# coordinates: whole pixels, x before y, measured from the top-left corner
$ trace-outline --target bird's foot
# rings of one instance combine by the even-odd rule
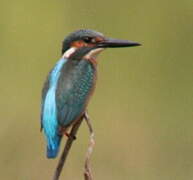
[[[74,135],[75,136],[71,136],[68,132],[64,132],[64,136],[65,134],[68,138],[72,137],[74,141],[75,139],[76,141],[76,136]]]
[[[68,128],[60,127],[59,130],[59,135],[62,136],[64,135],[69,138],[71,137],[70,133],[66,132],[68,131]],[[72,139],[75,140],[76,138],[76,136],[72,136]]]

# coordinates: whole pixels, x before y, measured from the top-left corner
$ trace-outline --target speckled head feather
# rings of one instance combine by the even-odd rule
[[[80,40],[84,40],[84,38],[91,37],[99,37],[104,38],[104,35],[101,33],[93,30],[87,29],[80,29],[82,30],[78,30],[68,35],[64,40],[62,46],[62,54],[67,50],[70,48],[72,42]]]

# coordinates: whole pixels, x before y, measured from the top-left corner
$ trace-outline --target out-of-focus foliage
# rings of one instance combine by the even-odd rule
[[[95,179],[118,180],[186,180],[193,179],[193,50],[193,0],[158,0],[137,1],[131,0],[113,1],[107,0],[61,1],[41,1],[37,0],[31,1],[20,0],[16,1],[1,1],[0,12],[0,112],[1,125],[0,130],[0,160],[0,179],[11,180],[34,180],[51,179],[57,160],[47,160],[45,156],[45,144],[43,135],[39,131],[40,95],[43,82],[48,72],[60,56],[61,44],[63,39],[69,32],[82,28],[89,28],[98,30],[111,37],[137,41],[143,43],[142,47],[123,49],[109,49],[99,57],[99,74],[97,88],[89,106],[89,113],[92,118],[96,136],[96,145],[92,160],[92,163]],[[88,130],[84,123],[79,132],[78,137],[71,151],[61,179],[79,180],[83,179],[82,174],[83,164],[88,141]]]

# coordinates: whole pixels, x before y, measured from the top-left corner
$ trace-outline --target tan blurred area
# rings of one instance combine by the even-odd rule
[[[7,180],[51,180],[58,160],[47,160],[45,152],[46,148],[43,134],[39,132],[40,126],[40,109],[41,89],[47,74],[61,55],[61,42],[66,35],[75,30],[83,28],[94,29],[103,33],[109,37],[132,40],[143,44],[143,46],[132,48],[106,50],[99,58],[99,73],[96,91],[89,105],[89,113],[92,119],[96,137],[96,144],[92,158],[92,164],[95,180],[193,180],[193,174],[193,49],[193,0],[157,0],[137,1],[132,0],[110,1],[99,0],[69,1],[65,0],[55,1],[38,1],[12,0],[8,1],[2,0],[0,8],[0,108],[0,179]],[[84,159],[89,139],[89,134],[85,123],[83,123],[71,151],[60,179],[77,180],[84,179],[82,174]]]

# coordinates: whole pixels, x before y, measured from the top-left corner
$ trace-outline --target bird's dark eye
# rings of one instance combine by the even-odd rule
[[[84,37],[84,39],[83,39],[85,43],[91,43],[92,42],[92,38],[90,37]]]

